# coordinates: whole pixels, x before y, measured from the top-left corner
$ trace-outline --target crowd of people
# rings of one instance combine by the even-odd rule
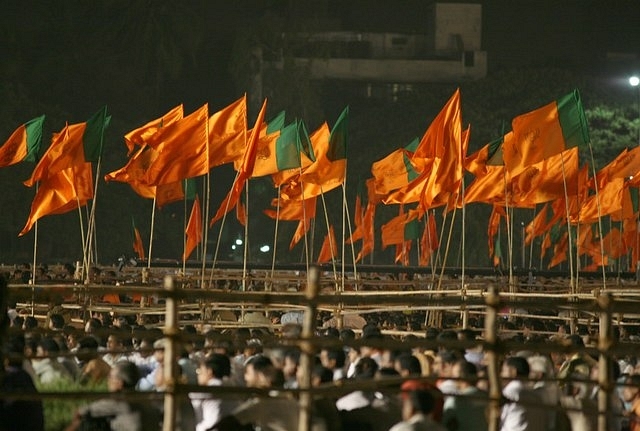
[[[329,316],[320,314],[317,324],[318,348],[310,368],[312,386],[324,395],[313,395],[311,424],[313,430],[488,430],[488,382],[486,356],[482,348],[482,332],[469,329],[456,329],[445,320],[445,328],[420,328],[421,317],[407,313],[371,313],[361,330],[340,329],[327,325]],[[162,321],[149,324],[138,316],[95,312],[81,329],[54,307],[44,322],[15,308],[16,303],[9,303],[6,312],[8,327],[3,344],[4,368],[0,391],[0,430],[44,430],[43,402],[37,397],[38,388],[64,380],[106,389],[113,395],[84,405],[75,412],[66,429],[160,430],[164,415],[161,395],[143,400],[130,394],[163,393],[167,387],[165,355],[169,340],[162,331]],[[301,335],[300,314],[271,312],[268,317],[276,331],[264,327],[221,329],[183,324],[177,338],[178,353],[174,365],[180,383],[188,385],[188,393],[177,397],[175,430],[297,430],[299,418],[298,389],[303,378],[297,341]],[[565,324],[541,327],[538,321],[505,319],[500,325],[504,335],[522,347],[503,355],[500,430],[597,430],[598,363],[585,349],[593,342],[593,335],[580,326],[574,335]],[[613,357],[609,364],[609,380],[619,383],[610,393],[607,415],[608,431],[640,431],[640,364],[636,356]],[[424,335],[387,336],[385,329],[422,330]],[[630,342],[634,331],[615,331],[619,342]],[[557,351],[536,347],[558,345]],[[17,393],[34,397],[11,397]],[[482,328],[481,320],[472,326]]]

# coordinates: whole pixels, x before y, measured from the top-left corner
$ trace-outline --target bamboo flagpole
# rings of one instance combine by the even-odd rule
[[[270,282],[267,285],[267,291],[271,291],[272,287],[273,279],[275,275],[275,267],[277,247],[277,242],[279,222],[280,211],[281,197],[281,187],[282,186],[278,185],[277,190],[277,199],[276,214],[274,234],[273,247],[272,255],[271,278]],[[303,207],[304,209],[304,201],[302,201]]]
[[[202,219],[203,237],[202,257],[201,266],[201,273],[200,284],[201,288],[204,287],[205,281],[206,261],[208,246],[208,240],[209,226],[208,222],[210,210],[210,189],[211,191],[210,182],[210,170],[206,176],[206,180],[204,184],[205,191],[204,196],[206,196],[205,201],[205,210],[203,220]]]
[[[335,285],[337,291],[338,287],[337,270],[335,262],[335,257],[333,253],[333,239],[329,233],[330,231],[330,223],[328,215],[324,193],[322,186],[320,186],[322,206],[323,206],[323,211],[325,218],[326,226],[328,235],[332,261],[332,266]]]
[[[149,240],[147,268],[149,272],[151,267],[152,252],[153,236],[154,232],[155,216],[156,205],[157,197],[154,195],[152,210],[151,219],[150,236]]]
[[[603,230],[602,223],[602,216],[600,200],[599,195],[599,187],[597,179],[597,174],[595,168],[595,163],[594,159],[592,146],[590,141],[588,145],[590,152],[590,156],[592,165],[592,169],[594,181],[594,187],[596,198],[597,207],[598,215],[598,225],[599,241],[601,256],[601,261],[603,289],[606,289],[606,274],[604,258]]]

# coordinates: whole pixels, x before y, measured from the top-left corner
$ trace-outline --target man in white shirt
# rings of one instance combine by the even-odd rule
[[[509,382],[503,387],[503,395],[506,399],[506,403],[503,405],[501,415],[501,431],[542,431],[546,430],[546,416],[541,405],[542,400],[523,380],[528,378],[530,372],[530,368],[526,359],[522,357],[513,356],[505,359],[502,368],[501,377]]]
[[[234,400],[227,398],[215,398],[212,393],[191,393],[190,398],[194,411],[197,424],[196,431],[203,431],[209,429],[221,419],[231,413],[237,404]],[[204,386],[223,386],[223,379],[227,378],[230,374],[231,367],[229,358],[225,355],[213,353],[202,361],[197,371],[198,384]]]

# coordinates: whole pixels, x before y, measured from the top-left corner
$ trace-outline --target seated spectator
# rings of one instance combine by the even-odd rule
[[[413,431],[418,430],[441,431],[447,430],[432,419],[431,415],[435,405],[435,399],[433,394],[428,388],[412,387],[408,385],[404,385],[402,395],[402,421],[393,426],[389,431]]]
[[[80,383],[85,384],[89,383],[94,384],[98,384],[107,380],[111,368],[102,358],[98,351],[98,342],[93,336],[85,336],[79,340],[76,356],[78,360],[80,369]]]
[[[52,337],[43,337],[38,343],[36,352],[36,356],[32,360],[33,368],[40,384],[49,384],[64,380],[72,381],[74,377],[56,358],[59,353],[59,346]]]
[[[193,393],[189,395],[194,411],[197,424],[196,431],[204,431],[209,429],[221,419],[231,413],[237,404],[232,398],[217,398],[211,393]],[[202,361],[197,371],[198,380],[198,384],[204,386],[222,386],[230,374],[231,368],[229,356],[214,353]]]
[[[65,430],[72,431],[83,429],[106,429],[136,431],[157,431],[161,423],[161,417],[159,412],[151,403],[127,401],[113,398],[107,398],[96,401],[77,411],[71,424]],[[133,363],[126,361],[120,361],[110,371],[108,379],[108,390],[112,393],[133,392],[139,377],[138,369]]]

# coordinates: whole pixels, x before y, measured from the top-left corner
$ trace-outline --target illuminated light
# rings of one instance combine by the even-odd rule
[[[238,245],[242,245],[243,243],[242,239],[239,239],[239,238],[235,240],[235,244]]]
[[[268,245],[265,245],[261,246],[259,250],[264,253],[266,253],[270,251],[270,246]]]
[[[638,86],[640,83],[640,78],[637,76],[631,76],[629,79],[629,84],[634,87]]]
[[[234,245],[236,244],[232,245],[232,248],[231,246],[232,250],[236,250],[236,245]]]

